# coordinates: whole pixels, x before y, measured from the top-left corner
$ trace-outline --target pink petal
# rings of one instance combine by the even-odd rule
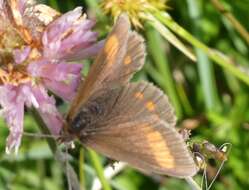
[[[64,59],[68,61],[74,61],[81,60],[85,58],[91,58],[97,55],[99,51],[103,48],[105,40],[103,40],[87,48],[81,49],[79,51],[72,54],[69,54],[65,55]]]
[[[71,80],[72,81],[68,84],[67,84],[64,82],[59,82],[51,80],[43,80],[46,87],[57,95],[63,99],[67,101],[71,101],[75,95],[76,91],[77,88],[80,82],[80,77],[78,77]]]
[[[16,87],[8,85],[4,86],[0,86],[0,104],[2,108],[2,109],[1,113],[9,127],[10,133],[7,139],[6,152],[7,153],[9,153],[14,149],[16,153],[17,153],[21,140],[23,128],[24,107],[24,98],[22,92],[21,94],[22,87]]]
[[[3,85],[1,86],[0,87],[0,103],[3,108],[6,107],[7,107],[11,104],[13,99],[15,98],[16,94],[15,87],[14,87],[10,85]]]
[[[55,135],[59,135],[62,129],[63,125],[63,119],[59,112],[57,113],[49,114],[51,113],[45,112],[44,112],[40,109],[38,109],[38,111],[43,120],[46,124],[46,125],[50,131],[51,134]]]
[[[77,8],[67,13],[58,18],[54,21],[50,23],[46,29],[43,34],[42,41],[44,47],[43,56],[47,58],[54,59],[63,59],[69,55],[72,56],[78,52],[85,48],[90,48],[96,42],[97,38],[97,33],[90,30],[94,26],[95,22],[82,17],[82,8]]]
[[[47,92],[43,86],[33,86],[29,83],[16,86],[7,85],[5,86],[0,86],[0,104],[2,108],[0,112],[3,117],[8,125],[10,132],[9,136],[7,140],[6,152],[9,153],[14,149],[16,154],[20,145],[23,129],[24,105],[30,106],[34,105],[37,109],[52,134],[57,135],[59,134],[62,128],[63,124],[63,119],[61,115],[56,108],[54,98],[48,96]]]
[[[4,0],[0,0],[0,10],[2,11],[4,8]]]
[[[39,108],[37,108],[38,111],[52,134],[57,135],[59,134],[62,128],[63,124],[63,119],[61,115],[58,111],[55,104],[55,100],[52,96],[48,96],[47,92],[45,88],[41,86],[37,86],[33,88],[33,91],[34,95],[39,103]]]
[[[0,0],[0,17],[4,17],[2,18],[7,19],[9,20],[11,17],[12,13],[11,13],[10,9],[7,9],[6,4],[6,0]]]
[[[25,100],[25,105],[29,107],[34,106],[36,108],[40,107],[39,106],[39,103],[34,95],[33,91],[32,90],[33,87],[32,86],[30,83],[26,83],[28,84],[22,85],[21,92],[24,95],[20,96],[23,97],[24,102]]]
[[[10,131],[9,135],[7,139],[6,153],[8,153],[9,154],[14,148],[15,153],[17,154],[19,146],[20,146],[22,136],[23,128],[24,109],[24,102],[18,102],[7,110],[6,109],[5,115],[5,119]]]
[[[14,58],[16,63],[19,64],[26,60],[29,55],[29,54],[31,50],[32,49],[28,46],[27,46],[23,49],[15,49],[13,53],[14,54]]]
[[[64,14],[52,22],[47,26],[46,30],[42,39],[43,44],[46,45],[50,42],[53,41],[58,41],[66,30],[68,30],[73,24],[73,22],[80,18],[80,17],[82,14],[82,8],[78,7],[72,11],[70,11]]]
[[[21,14],[23,15],[26,8],[26,6],[27,0],[17,0],[18,2],[18,8]]]
[[[58,63],[51,63],[47,60],[42,60],[34,62],[33,62],[29,64],[28,69],[29,73],[34,77],[39,77],[55,81],[62,81],[67,82],[71,80],[71,78],[74,78],[79,76],[83,65],[81,64],[71,64],[62,62],[57,64]]]

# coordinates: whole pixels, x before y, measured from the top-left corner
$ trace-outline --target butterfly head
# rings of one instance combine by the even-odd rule
[[[82,108],[84,109],[81,109],[79,113],[71,120],[68,121],[68,123],[70,126],[68,129],[69,132],[73,134],[78,134],[85,128],[89,126],[92,122],[92,116],[90,110],[86,108]]]
[[[79,110],[77,113],[70,117],[70,115],[67,116],[66,119],[63,129],[63,132],[66,139],[65,138],[66,141],[71,140],[74,138],[76,138],[83,139],[86,135],[86,131],[90,126],[94,124],[98,117],[102,112],[102,108],[101,107],[96,101],[91,101],[93,102],[90,102],[81,108]]]
[[[67,115],[64,120],[62,129],[60,133],[60,138],[58,139],[59,143],[67,143],[73,141],[76,137],[77,139],[76,132],[75,134],[71,127],[72,119],[70,119],[69,115]]]

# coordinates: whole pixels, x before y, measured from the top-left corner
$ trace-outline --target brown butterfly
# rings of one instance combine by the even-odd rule
[[[177,131],[175,127],[176,119],[174,112],[167,98],[164,93],[152,84],[147,82],[137,82],[133,83],[129,82],[134,73],[141,69],[145,60],[145,48],[143,38],[135,32],[130,31],[130,24],[127,15],[121,15],[107,38],[103,48],[98,55],[86,79],[80,86],[77,94],[72,103],[68,114],[66,118],[67,123],[64,128],[66,135],[71,138],[78,138],[82,144],[95,150],[110,158],[126,162],[135,168],[150,173],[164,174],[172,176],[181,177],[193,176],[197,172],[197,168],[193,159],[182,137]]]

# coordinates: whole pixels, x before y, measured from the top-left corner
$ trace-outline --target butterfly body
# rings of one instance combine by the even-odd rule
[[[107,38],[104,46],[98,55],[88,74],[85,81],[80,86],[78,92],[73,101],[66,119],[67,123],[64,130],[70,135],[78,138],[83,145],[92,148],[102,154],[112,159],[127,162],[132,166],[147,173],[152,173],[163,174],[180,177],[192,176],[197,172],[197,168],[192,157],[189,152],[182,137],[175,128],[176,118],[172,107],[169,102],[167,97],[162,91],[152,84],[147,82],[138,82],[132,83],[130,80],[134,73],[141,69],[145,60],[145,48],[143,38],[136,33],[130,31],[130,25],[127,16],[121,15],[118,19],[113,29]]]
[[[85,135],[85,131],[92,128],[96,128],[96,126],[95,125],[103,121],[100,121],[106,119],[106,116],[110,110],[114,103],[113,100],[115,100],[115,93],[119,89],[112,89],[105,92],[98,92],[96,93],[100,96],[95,97],[95,96],[91,97],[83,106],[79,108],[79,112],[78,113],[71,121],[69,120],[66,122],[69,124],[70,128],[68,129],[71,133],[75,134],[81,132]]]

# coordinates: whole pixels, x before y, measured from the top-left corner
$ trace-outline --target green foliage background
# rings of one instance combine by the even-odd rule
[[[240,81],[227,71],[215,64],[199,49],[195,48],[198,58],[198,63],[193,62],[162,38],[157,31],[146,23],[144,30],[138,30],[145,37],[148,52],[146,64],[142,71],[136,75],[135,80],[147,80],[159,85],[167,94],[170,90],[176,91],[171,97],[177,106],[178,122],[179,127],[193,127],[192,140],[196,142],[201,142],[206,139],[218,146],[226,142],[232,143],[232,149],[229,158],[221,172],[212,189],[221,190],[249,189],[249,151],[247,147],[249,143],[249,110],[248,85]],[[24,137],[20,151],[18,155],[6,155],[4,150],[8,129],[2,120],[0,126],[0,189],[22,190],[33,189],[67,189],[65,176],[50,150],[46,140]],[[220,50],[231,58],[239,67],[249,68],[248,52],[249,47],[245,40],[241,37],[228,20],[214,8],[210,1],[200,0],[170,0],[168,12],[178,24],[184,28],[201,41],[210,47]],[[186,190],[190,188],[184,180],[171,178],[148,177],[130,168],[126,169],[109,181],[111,188],[121,190],[136,190],[140,189],[147,190],[167,190],[171,189]],[[49,0],[43,2],[63,12],[82,5],[91,17],[97,14],[97,22],[96,29],[99,33],[101,38],[105,37],[111,26],[112,21],[110,17],[106,17],[98,8],[94,7],[96,0]],[[92,181],[96,175],[96,171],[93,166],[88,151],[77,144],[77,148],[71,151],[70,163],[74,166],[76,172],[80,177],[82,188],[91,189]],[[239,21],[249,31],[249,0],[232,1],[226,0],[222,1],[225,6]],[[28,111],[25,118],[25,131],[37,132],[38,128]],[[213,162],[209,164],[208,171],[210,178],[216,172],[219,162]],[[103,167],[108,163],[105,158],[99,157]],[[201,173],[194,178],[200,183]],[[190,119],[198,124],[186,124]],[[65,111],[65,105],[60,104],[61,111]],[[85,62],[85,70],[88,69],[88,62]],[[169,75],[173,77],[173,81],[168,80]],[[249,76],[249,70],[243,69]]]

